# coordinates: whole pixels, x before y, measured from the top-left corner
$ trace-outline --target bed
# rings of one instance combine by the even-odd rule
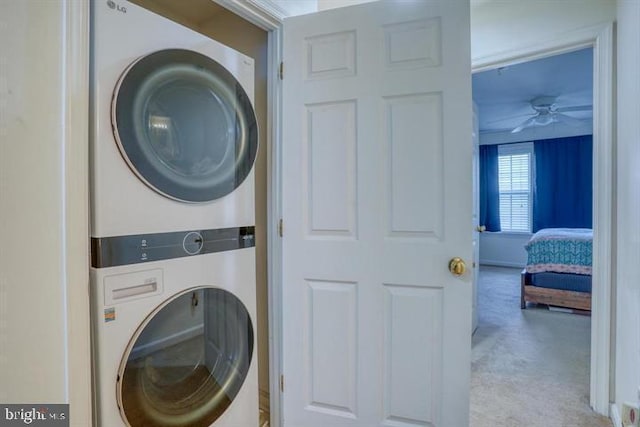
[[[528,257],[527,264],[521,275],[521,308],[525,310],[527,301],[578,310],[591,311],[592,246],[593,230],[587,229],[549,228],[541,230],[534,234],[525,247]]]

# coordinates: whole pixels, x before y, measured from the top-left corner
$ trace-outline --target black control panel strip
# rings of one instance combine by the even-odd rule
[[[97,238],[91,238],[91,265],[95,268],[101,268],[142,263],[240,249],[255,246],[255,226],[219,229],[197,230],[178,232],[133,235]]]

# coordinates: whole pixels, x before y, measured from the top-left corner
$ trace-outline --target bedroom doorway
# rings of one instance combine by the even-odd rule
[[[610,260],[602,256],[610,247],[611,214],[607,209],[611,201],[605,190],[611,182],[611,112],[607,102],[611,95],[611,86],[604,77],[611,64],[608,29],[602,29],[593,35],[592,40],[576,40],[568,46],[567,39],[557,43],[563,48],[548,48],[523,52],[491,63],[474,64],[474,98],[478,110],[481,145],[496,145],[502,165],[502,180],[510,180],[510,195],[503,192],[500,207],[510,211],[500,219],[506,222],[509,232],[483,233],[482,223],[476,223],[480,250],[479,262],[493,267],[482,268],[477,285],[489,282],[496,297],[516,306],[511,312],[520,313],[520,272],[526,261],[524,246],[531,236],[533,205],[531,188],[528,195],[522,192],[522,179],[528,179],[530,188],[536,181],[533,141],[554,138],[568,138],[592,135],[593,165],[591,169],[593,188],[593,225],[595,237],[593,249],[593,307],[591,317],[560,313],[539,313],[569,317],[569,335],[574,338],[580,335],[574,333],[576,327],[588,328],[580,344],[586,348],[583,358],[586,366],[581,369],[583,402],[576,407],[579,412],[589,405],[600,414],[608,414],[609,388],[609,337]],[[563,89],[561,72],[567,65],[557,65],[552,74],[552,85],[547,89],[537,74],[529,75],[528,80],[535,88],[523,92],[519,107],[511,106],[510,114],[495,118],[495,111],[509,111],[509,91],[498,91],[494,107],[487,108],[486,103],[476,97],[476,81],[482,73],[493,74],[493,89],[497,80],[513,78],[517,68],[540,62],[554,62],[553,57],[564,55],[579,66],[577,71]],[[499,325],[483,325],[483,289],[480,285],[479,327],[474,336],[474,344],[480,348],[472,357],[474,368],[482,369],[482,358],[491,359],[493,351],[500,347]],[[486,393],[487,384],[472,374],[472,426],[489,425],[482,423],[482,413],[474,412],[474,407],[487,407],[488,401],[474,402],[473,386],[483,387],[485,398],[498,395],[514,396],[508,392]],[[500,362],[510,374],[522,372],[522,368],[509,372],[510,368],[525,366],[533,360],[536,353],[540,353],[544,345],[519,357],[511,357]],[[515,328],[505,332],[516,340],[512,343],[518,351],[527,351],[527,344]],[[544,336],[534,323],[525,318],[522,326],[538,340]],[[502,313],[490,306],[488,315],[495,323]],[[528,418],[522,405],[514,404],[514,408],[523,419]],[[500,287],[500,283],[516,283],[510,294]],[[580,79],[588,81],[588,90],[579,89]],[[495,372],[490,378],[494,386],[500,378]],[[488,109],[493,118],[482,117]],[[528,382],[529,389],[536,384]],[[547,133],[553,128],[555,135]],[[505,169],[511,173],[506,178]]]
[[[547,296],[562,295],[551,299],[548,306],[524,303],[527,311],[521,311],[520,272],[527,262],[525,247],[535,231],[543,227],[591,228],[592,136],[593,49],[588,48],[477,73],[473,77],[473,92],[478,111],[480,135],[480,225],[487,229],[480,237],[481,272],[478,276],[478,328],[473,338],[471,417],[475,425],[491,424],[500,408],[510,408],[524,419],[534,419],[554,407],[561,408],[572,419],[588,419],[591,415],[579,397],[588,389],[590,321],[588,317],[548,311],[557,310],[572,312],[567,306],[566,295],[580,295],[567,290],[586,281],[590,292],[590,276],[577,276],[546,272],[541,277],[558,283],[542,283]],[[563,191],[557,201],[534,189],[551,181],[557,186],[565,181],[568,186],[583,186],[581,200],[569,200],[576,190]],[[548,392],[529,399],[524,410],[519,403],[531,386]],[[579,175],[576,179],[563,179],[567,168],[573,169],[568,176]]]

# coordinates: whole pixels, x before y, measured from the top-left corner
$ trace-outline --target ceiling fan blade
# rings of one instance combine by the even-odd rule
[[[487,122],[488,126],[490,124],[494,124],[502,122],[512,121],[516,119],[526,117],[530,117],[536,115],[536,113],[532,112],[533,113],[522,114],[511,116],[505,117]]]
[[[590,111],[594,108],[590,105],[583,105],[581,106],[576,106],[560,107],[555,109],[554,111],[560,113],[566,112],[581,111]]]
[[[557,122],[576,127],[585,125],[585,120],[580,120],[562,113],[555,113],[554,116],[554,121]]]
[[[530,118],[525,121],[511,131],[511,133],[516,133],[520,132],[524,129],[536,125],[536,119],[537,115],[535,116]]]

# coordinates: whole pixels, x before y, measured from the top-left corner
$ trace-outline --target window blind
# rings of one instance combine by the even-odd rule
[[[531,228],[531,166],[531,152],[525,152],[523,153],[515,153],[503,155],[499,155],[498,159],[499,179],[499,192],[500,220],[503,231],[530,232]]]

